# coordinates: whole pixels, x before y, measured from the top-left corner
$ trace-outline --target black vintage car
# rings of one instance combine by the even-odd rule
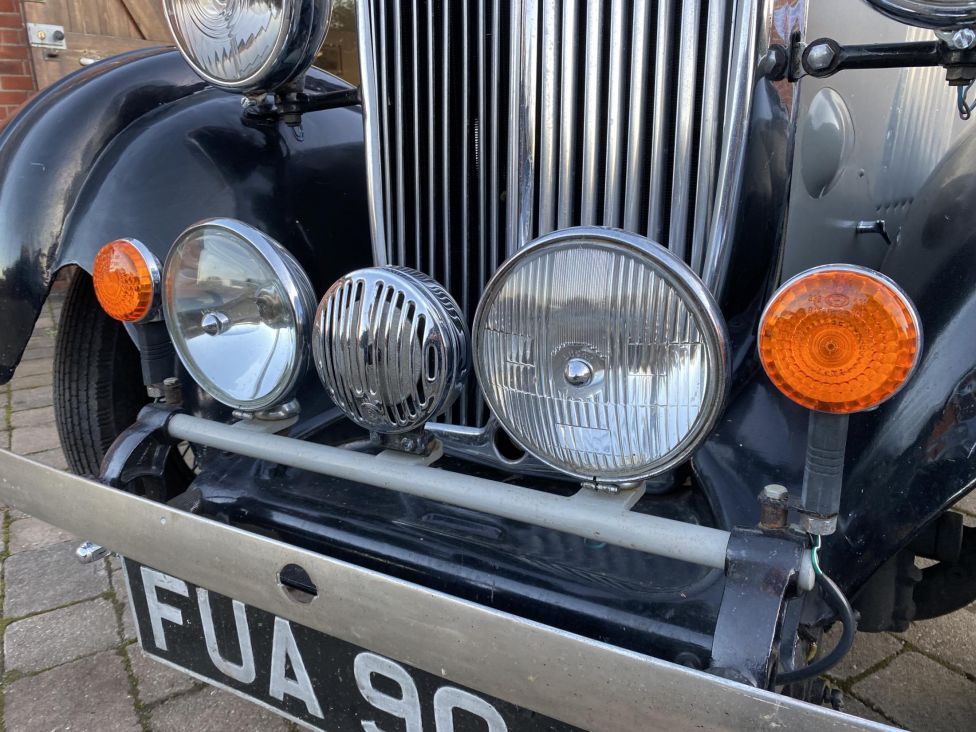
[[[367,0],[163,0],[178,49],[146,49],[88,66],[37,96],[0,134],[0,383],[11,378],[57,272],[76,265],[59,328],[55,372],[57,422],[73,476],[0,451],[0,500],[90,539],[78,549],[81,561],[121,553],[144,649],[156,657],[319,729],[518,730],[782,727],[829,729],[873,727],[822,705],[839,699],[820,677],[848,651],[855,631],[884,631],[950,612],[976,599],[976,536],[950,509],[976,481],[976,288],[976,135],[966,122],[976,66],[976,3],[931,1]],[[356,84],[310,67],[332,19],[359,47]],[[837,644],[823,642],[831,624],[842,627]]]

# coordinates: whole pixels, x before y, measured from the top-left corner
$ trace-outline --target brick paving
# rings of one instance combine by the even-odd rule
[[[243,730],[298,730],[295,726],[254,705],[174,671],[143,656],[137,645],[118,559],[108,559],[89,566],[79,566],[72,556],[79,539],[13,510],[1,510],[0,543],[2,566],[0,633],[2,666],[0,680],[0,732],[51,732],[55,730],[162,732],[191,729],[203,732],[239,732]],[[832,681],[844,690],[848,713],[920,731],[951,732],[976,726],[976,605],[946,617],[915,624],[904,634],[860,634],[850,655],[830,673]],[[61,469],[67,467],[57,441],[51,394],[53,335],[59,312],[59,296],[54,296],[38,324],[14,381],[0,389],[0,445]],[[976,525],[975,494],[958,505],[971,525]]]

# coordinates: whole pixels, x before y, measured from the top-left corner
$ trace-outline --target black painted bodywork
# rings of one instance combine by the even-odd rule
[[[10,378],[57,269],[72,262],[88,270],[99,246],[121,235],[143,239],[162,259],[178,232],[197,220],[214,216],[236,217],[265,230],[293,251],[321,294],[336,277],[371,261],[360,110],[340,109],[304,115],[303,142],[285,124],[244,123],[238,98],[203,86],[174,52],[153,49],[87,68],[39,96],[0,136],[0,305],[5,327],[0,333],[0,382]],[[208,516],[541,621],[670,659],[685,653],[706,663],[725,584],[722,574],[612,547],[598,546],[554,532],[354,484],[234,457],[207,454],[198,480],[196,510]],[[971,136],[934,176],[885,267],[918,304],[929,343],[919,371],[906,389],[883,408],[851,419],[841,530],[825,542],[825,568],[845,591],[854,592],[886,560],[974,484],[976,344],[971,334],[976,226],[970,211],[976,179],[964,163],[976,146]],[[759,513],[755,498],[764,485],[777,482],[798,490],[802,470],[807,414],[772,388],[755,359],[755,321],[777,279],[789,176],[789,118],[772,87],[760,81],[754,108],[748,168],[729,286],[721,302],[733,337],[734,383],[727,410],[714,433],[693,458],[694,483],[669,494],[645,497],[636,509],[724,528],[755,525]],[[311,376],[303,403],[307,415],[327,406]],[[339,80],[314,72],[310,83],[321,91],[341,87]],[[488,470],[457,462],[450,467],[468,472]]]
[[[306,116],[302,124],[303,142],[284,124],[243,123],[239,97],[203,85],[175,50],[153,49],[126,54],[80,70],[38,95],[0,134],[0,306],[5,326],[0,332],[0,383],[7,383],[18,361],[58,268],[74,263],[89,271],[98,248],[121,235],[142,240],[162,261],[179,232],[201,219],[224,216],[240,219],[287,243],[320,291],[341,275],[370,261],[366,203],[361,113],[356,109],[335,109]],[[308,75],[311,91],[326,91],[348,86],[321,71]]]

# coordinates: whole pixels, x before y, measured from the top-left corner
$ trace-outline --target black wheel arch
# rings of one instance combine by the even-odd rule
[[[281,123],[254,123],[243,118],[239,97],[207,86],[194,75],[178,53],[171,49],[149,49],[130,53],[84,68],[41,93],[0,132],[0,312],[6,314],[0,336],[0,385],[11,378],[58,270],[74,263],[90,273],[95,253],[104,243],[123,236],[142,240],[163,261],[178,233],[198,220],[220,216],[238,218],[263,230],[291,249],[320,292],[340,275],[371,261],[361,109],[356,106],[305,115],[300,132]],[[309,87],[326,91],[345,83],[318,70],[309,72]]]

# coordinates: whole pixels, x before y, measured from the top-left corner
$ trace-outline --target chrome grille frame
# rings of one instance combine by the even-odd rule
[[[772,11],[773,2],[717,0],[690,3],[673,0],[362,0],[358,5],[371,219],[375,262],[411,266],[435,278],[451,292],[470,322],[487,280],[502,262],[529,242],[556,229],[586,224],[622,228],[666,245],[701,276],[711,291],[720,297],[727,268],[745,157],[745,143],[760,48]],[[474,387],[449,421],[482,426],[487,415]]]

